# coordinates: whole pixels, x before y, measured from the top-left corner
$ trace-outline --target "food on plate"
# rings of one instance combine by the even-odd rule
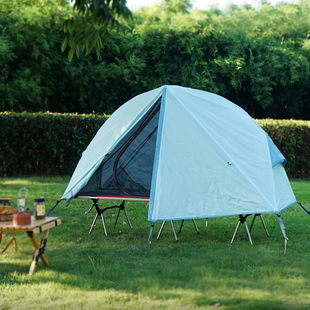
[[[11,215],[19,211],[9,206],[0,206],[0,216],[5,215]]]

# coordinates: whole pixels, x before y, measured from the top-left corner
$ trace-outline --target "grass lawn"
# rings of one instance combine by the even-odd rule
[[[88,232],[96,211],[84,215],[92,201],[75,199],[67,208],[62,201],[52,215],[61,218],[63,224],[58,227],[51,229],[45,253],[51,266],[44,266],[40,259],[33,277],[28,275],[34,248],[26,234],[17,234],[18,251],[14,255],[14,249],[11,245],[4,254],[0,256],[0,310],[17,309],[209,309],[310,309],[310,216],[296,204],[281,213],[289,241],[284,256],[284,240],[275,214],[263,215],[270,235],[267,237],[258,218],[252,230],[253,247],[249,244],[245,229],[242,225],[232,246],[230,242],[238,220],[237,216],[209,219],[207,228],[203,219],[196,220],[201,235],[197,235],[191,221],[185,221],[182,231],[178,236],[180,242],[175,242],[170,223],[167,222],[159,241],[155,240],[161,224],[156,222],[152,245],[145,251],[151,224],[147,220],[147,203],[126,202],[126,209],[134,229],[130,228],[123,213],[114,229],[116,209],[109,210],[104,214],[108,233],[108,238],[104,234],[101,221],[97,220],[97,226],[89,236]],[[30,177],[28,178],[0,178],[0,197],[13,197],[12,204],[15,208],[20,187],[25,187],[29,190],[26,202],[32,214],[32,206],[35,197],[45,196],[48,211],[62,195],[70,177]],[[300,180],[292,180],[292,184],[297,200],[302,202],[305,207],[310,209],[310,181]],[[2,237],[1,250],[9,241],[12,235],[8,233]],[[109,202],[100,202],[100,207],[109,206]],[[175,220],[176,231],[181,223]],[[252,218],[248,219],[250,225]]]

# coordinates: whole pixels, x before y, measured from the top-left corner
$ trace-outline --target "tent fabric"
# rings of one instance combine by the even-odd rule
[[[73,198],[86,185],[93,174],[97,169],[108,154],[113,151],[118,142],[131,130],[158,99],[161,95],[161,89],[156,89],[146,93],[136,96],[123,105],[113,113],[99,130],[85,151],[84,151],[80,160],[61,199],[61,200]]]
[[[111,154],[107,154],[106,158],[90,179],[87,184],[79,193],[79,195],[93,195],[110,196],[138,196],[149,197],[150,193],[151,181],[153,166],[155,145],[156,141],[158,119],[160,104],[160,100],[149,111],[132,129],[115,147],[115,151]]]
[[[82,155],[65,192],[61,199],[70,199],[79,195],[120,195],[126,200],[126,196],[150,196],[148,220],[153,221],[205,218],[244,214],[277,213],[297,202],[284,169],[286,160],[267,134],[261,128],[244,110],[223,97],[204,91],[177,86],[163,86],[135,97],[120,107],[101,128]],[[156,104],[160,106],[156,113],[151,114]]]

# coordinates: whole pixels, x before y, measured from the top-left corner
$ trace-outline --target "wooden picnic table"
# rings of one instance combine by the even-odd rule
[[[35,249],[29,272],[29,275],[33,275],[34,272],[39,259],[40,258],[45,265],[49,265],[48,261],[44,253],[46,246],[48,236],[51,228],[61,225],[61,220],[56,217],[46,217],[43,219],[36,220],[32,215],[31,220],[31,224],[25,225],[13,225],[11,221],[6,221],[0,222],[0,235],[3,232],[13,232],[13,237],[11,241],[15,241],[14,246],[16,247],[15,233],[26,233],[30,239]],[[43,232],[43,236],[39,245],[35,235],[40,233]],[[1,254],[5,251],[5,247]]]

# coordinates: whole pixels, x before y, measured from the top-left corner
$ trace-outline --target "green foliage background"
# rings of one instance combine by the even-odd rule
[[[65,37],[63,26],[75,13],[65,0],[2,0],[0,4],[0,111],[58,112],[97,113],[111,113],[122,104],[137,94],[165,84],[174,84],[201,89],[222,95],[245,109],[254,118],[297,119],[310,119],[310,90],[309,86],[310,68],[310,0],[305,0],[298,4],[279,4],[276,8],[265,2],[258,11],[248,6],[240,8],[233,6],[225,13],[216,9],[209,11],[190,10],[190,1],[163,1],[157,5],[134,12],[134,21],[129,20],[126,32],[111,32],[110,43],[100,54],[100,58],[93,52],[85,58],[82,50],[77,54],[81,55],[69,62],[67,52],[61,53],[61,45]]]
[[[32,113],[26,112],[20,113],[8,112],[0,113],[0,131],[2,135],[0,142],[0,176],[39,175],[71,175],[73,172],[82,154],[98,130],[106,120],[106,116],[50,113]],[[298,178],[310,178],[310,121],[282,120],[262,119],[264,120],[256,120],[261,127],[267,132],[288,161],[286,168],[289,177]]]
[[[35,174],[62,175],[68,175],[72,173],[82,154],[95,134],[104,122],[106,118],[104,116],[49,113],[32,113],[25,112],[21,113],[0,113],[0,129],[2,136],[0,143],[0,175],[4,176],[13,175],[31,175]]]

